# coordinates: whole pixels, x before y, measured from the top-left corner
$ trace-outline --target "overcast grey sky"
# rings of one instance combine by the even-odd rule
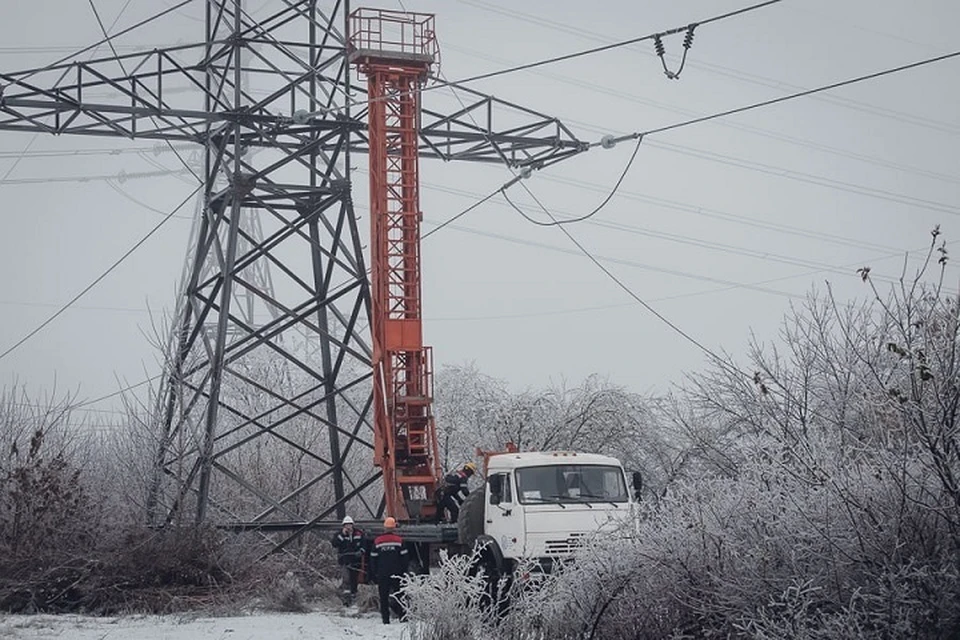
[[[567,229],[635,293],[710,349],[741,353],[752,330],[762,339],[774,338],[784,312],[828,279],[842,300],[868,294],[854,271],[868,264],[879,279],[898,276],[906,252],[924,248],[933,225],[940,224],[949,243],[960,241],[960,58],[836,90],[646,138],[618,195],[594,218]],[[533,226],[497,197],[423,242],[425,338],[440,365],[475,361],[481,370],[522,387],[599,373],[638,392],[662,391],[708,361],[704,354],[632,300],[557,229]],[[787,0],[776,5],[699,29],[680,80],[667,80],[649,42],[473,84],[473,88],[561,117],[582,139],[646,130],[960,49],[955,33],[960,7],[947,0],[903,2]],[[153,142],[83,139],[0,132],[0,267],[0,353],[97,277],[194,188],[192,178],[179,174],[135,177],[179,170],[178,161]],[[91,399],[159,373],[150,318],[171,309],[188,242],[191,205],[71,309],[0,363],[0,381],[19,381],[36,394],[57,384]],[[435,13],[444,75],[452,80],[679,26],[747,5],[743,0],[669,2],[541,0],[403,0],[407,10]],[[0,29],[0,69],[8,71],[42,65],[100,39],[99,28],[87,1],[17,0],[5,3]],[[597,150],[535,175],[525,183],[557,217],[586,214],[606,196],[628,160],[633,145],[625,143],[612,150]],[[506,168],[422,162],[425,232],[510,178]],[[202,40],[201,0],[169,18],[117,40],[123,49]],[[174,0],[130,0],[115,28],[133,25]],[[460,105],[447,90],[425,93],[424,106],[453,112]],[[95,0],[107,24],[114,22],[127,0]],[[367,174],[359,172],[355,189],[363,219]],[[247,0],[251,12],[266,11],[279,0]],[[681,51],[682,35],[665,40],[668,55]],[[520,190],[510,194],[524,208],[533,201]],[[958,270],[952,266],[949,281],[956,290]],[[377,6],[399,8],[398,0],[385,0]],[[531,206],[529,216],[548,219]]]

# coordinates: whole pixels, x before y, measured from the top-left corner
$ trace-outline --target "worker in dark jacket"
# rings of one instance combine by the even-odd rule
[[[331,542],[338,552],[338,562],[341,572],[341,598],[345,606],[352,605],[357,594],[359,573],[362,567],[364,544],[363,532],[354,526],[354,520],[349,516],[345,516],[342,522],[342,528],[333,538]]]
[[[460,469],[445,476],[438,495],[438,505],[441,516],[445,510],[448,515],[447,521],[457,523],[461,504],[469,492],[468,484],[469,478],[473,476],[476,471],[476,465],[472,462],[468,462]]]
[[[396,533],[396,520],[392,517],[387,517],[384,522],[384,533],[374,539],[370,555],[370,566],[373,579],[377,582],[379,595],[381,616],[384,624],[389,624],[391,610],[401,621],[405,619],[405,607],[399,596],[400,584],[400,578],[408,569],[408,551],[403,542],[401,536]]]

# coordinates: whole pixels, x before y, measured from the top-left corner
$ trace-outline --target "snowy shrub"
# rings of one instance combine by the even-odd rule
[[[309,608],[305,602],[305,590],[299,579],[292,571],[288,571],[271,585],[269,591],[271,597],[267,601],[267,608],[271,610],[290,612],[307,612]]]
[[[403,599],[407,608],[407,617],[410,622],[409,633],[411,640],[487,640],[496,620],[496,613],[489,603],[488,580],[484,572],[475,570],[480,557],[479,553],[450,556],[442,551],[440,566],[427,575],[411,574],[402,578],[401,582]]]
[[[929,285],[903,278],[899,288],[867,305],[842,310],[829,300],[813,300],[785,322],[782,347],[753,347],[747,368],[728,361],[692,378],[688,389],[677,397],[672,422],[687,445],[677,456],[658,501],[647,504],[636,536],[594,540],[569,566],[542,585],[540,608],[544,638],[756,637],[761,638],[943,638],[960,634],[960,581],[955,560],[960,549],[960,383],[960,310],[956,296],[943,295],[937,282]]]

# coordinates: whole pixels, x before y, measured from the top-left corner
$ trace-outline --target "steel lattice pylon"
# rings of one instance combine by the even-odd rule
[[[242,0],[206,0],[204,40],[200,43],[0,74],[0,130],[10,130],[193,142],[204,148],[201,216],[193,236],[157,414],[159,437],[149,513],[154,525],[182,520],[291,531],[277,546],[282,546],[316,523],[345,515],[345,506],[377,516],[383,512],[381,473],[373,464],[371,347],[368,336],[371,300],[364,249],[366,235],[359,231],[351,194],[351,154],[368,151],[365,91],[352,85],[346,28],[348,1],[278,0],[256,20],[244,10]],[[462,88],[468,103],[453,115],[424,109],[417,133],[421,157],[539,166],[577,154],[587,148],[556,119]]]

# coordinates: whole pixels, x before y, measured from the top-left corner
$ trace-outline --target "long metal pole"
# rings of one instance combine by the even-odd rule
[[[243,192],[242,168],[240,151],[242,144],[240,122],[235,122],[233,126],[233,153],[232,184],[229,189],[229,202],[223,202],[223,212],[229,205],[230,213],[229,228],[224,259],[223,274],[216,338],[213,356],[211,360],[211,381],[205,423],[203,446],[198,462],[200,469],[196,517],[197,524],[204,523],[209,497],[209,491],[213,462],[213,452],[223,373],[228,324],[233,291],[234,272]],[[242,100],[242,68],[241,59],[242,43],[239,39],[242,27],[239,0],[232,0],[237,3],[234,9],[233,34],[234,39],[232,57],[234,68],[233,108],[239,112]],[[220,153],[227,152],[225,147]]]

